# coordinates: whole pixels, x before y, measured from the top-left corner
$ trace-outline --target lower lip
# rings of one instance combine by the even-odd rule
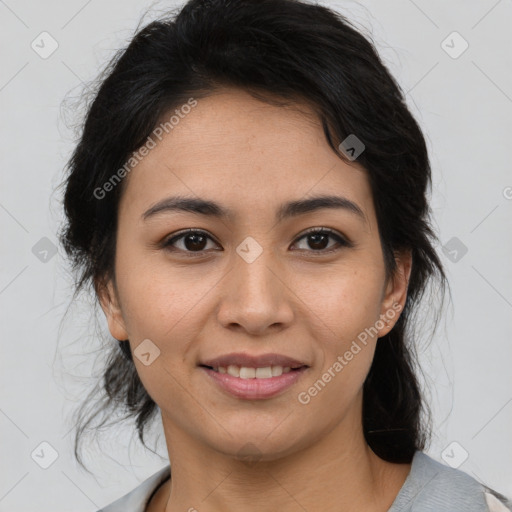
[[[279,376],[263,379],[249,378],[251,379],[244,379],[232,376],[226,373],[220,373],[205,367],[199,367],[225,391],[238,398],[254,400],[261,399],[265,399],[276,396],[289,388],[301,378],[308,367],[305,367],[285,373]]]

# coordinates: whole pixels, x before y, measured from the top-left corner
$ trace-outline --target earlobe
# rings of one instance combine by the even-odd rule
[[[382,307],[380,317],[382,327],[379,331],[379,337],[386,335],[391,331],[398,320],[406,302],[409,282],[412,268],[412,250],[405,251],[395,251],[396,270],[393,276],[391,276],[387,283],[385,294],[383,298]]]
[[[114,338],[118,340],[127,340],[128,336],[119,301],[118,294],[111,279],[107,282],[95,281],[95,288],[97,296],[108,323],[109,331]]]

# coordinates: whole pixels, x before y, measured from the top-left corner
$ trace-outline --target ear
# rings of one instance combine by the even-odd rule
[[[383,296],[380,316],[381,322],[378,324],[385,324],[379,331],[378,336],[379,338],[387,334],[391,331],[398,320],[406,302],[409,282],[412,266],[412,250],[406,250],[404,251],[395,251],[396,270],[392,276],[387,281]]]
[[[95,290],[104,313],[106,317],[110,333],[117,340],[123,341],[128,339],[128,335],[122,313],[116,288],[112,278],[107,281],[99,280],[95,282]]]

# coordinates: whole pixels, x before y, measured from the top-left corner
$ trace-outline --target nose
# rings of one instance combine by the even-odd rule
[[[242,330],[254,335],[263,335],[271,329],[276,330],[284,329],[292,323],[294,315],[293,301],[296,297],[287,284],[287,279],[284,269],[269,249],[264,249],[262,253],[252,262],[247,261],[236,253],[232,267],[223,280],[224,286],[218,311],[218,320],[225,328]]]

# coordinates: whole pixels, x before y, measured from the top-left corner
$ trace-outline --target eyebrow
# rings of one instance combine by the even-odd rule
[[[167,198],[157,203],[142,214],[143,221],[158,214],[168,212],[187,212],[224,219],[229,219],[233,220],[236,216],[234,211],[210,200],[183,196],[176,196]],[[276,214],[276,220],[277,222],[301,215],[314,212],[323,209],[343,209],[359,217],[362,221],[367,222],[366,216],[361,208],[354,202],[342,196],[326,195],[311,198],[292,201],[282,204],[279,208]]]

